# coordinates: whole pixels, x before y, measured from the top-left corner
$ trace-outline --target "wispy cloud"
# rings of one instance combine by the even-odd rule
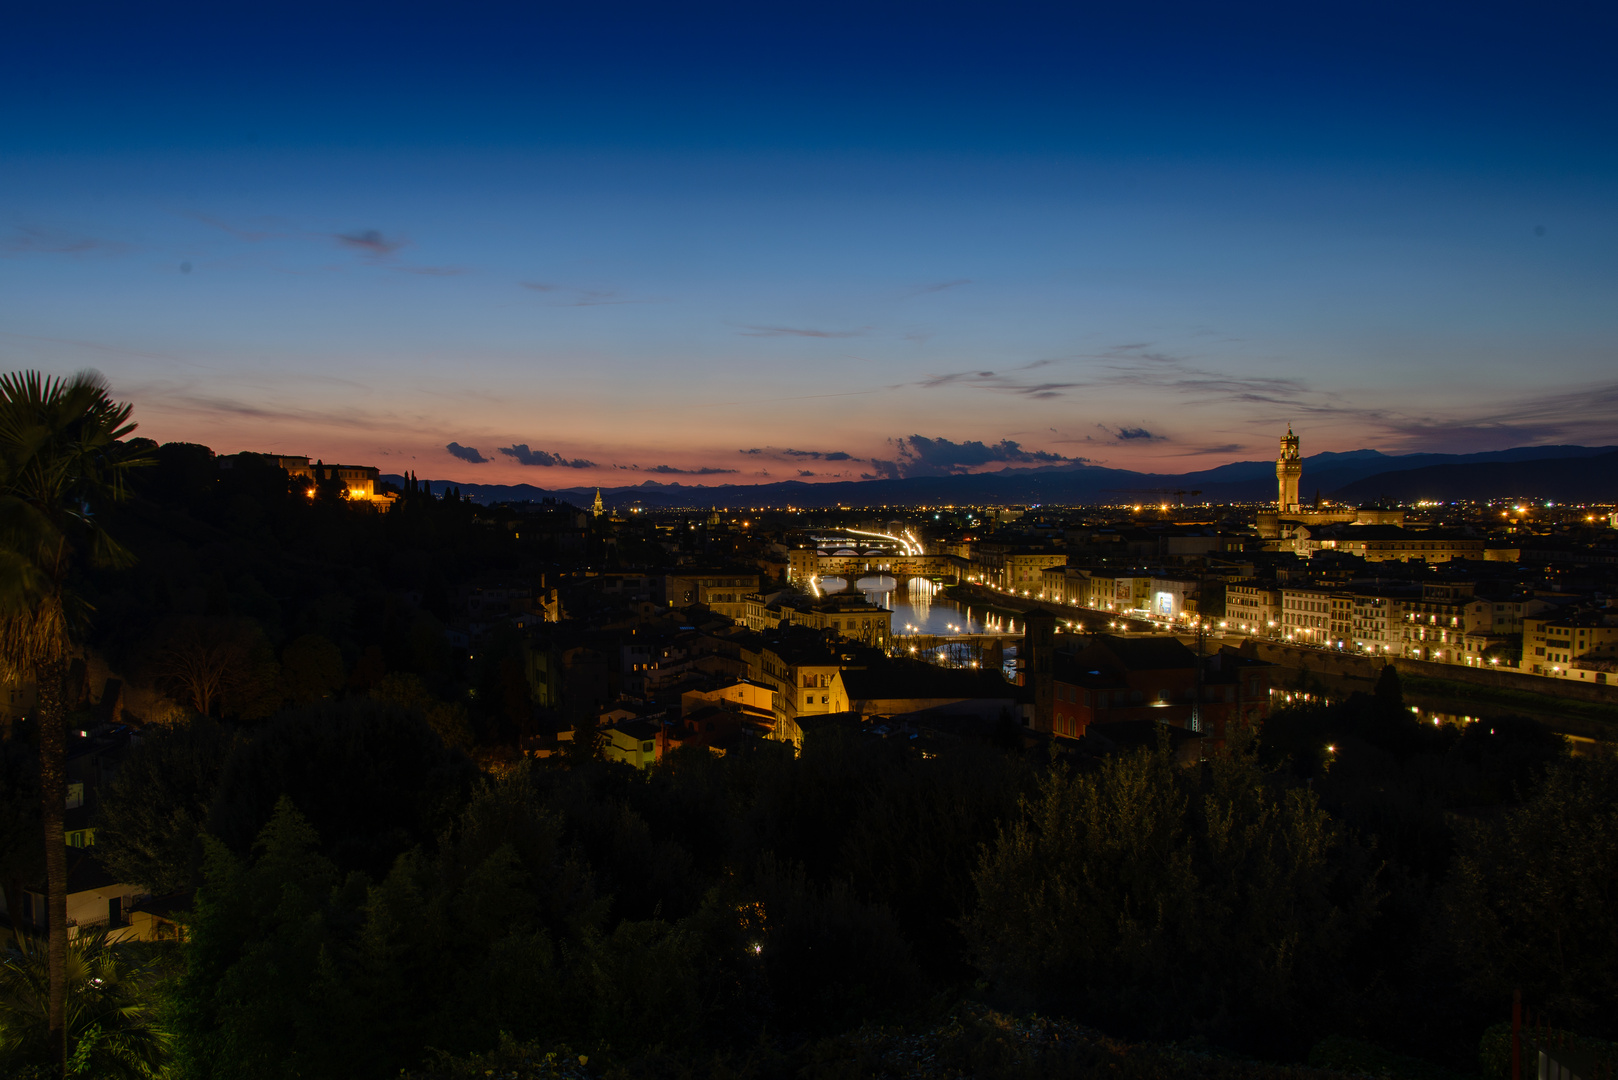
[[[545,282],[523,281],[518,284],[523,288],[537,293],[553,295],[551,306],[576,307],[654,303],[663,302],[654,298],[638,298],[626,296],[615,290],[578,288]]]
[[[364,229],[345,233],[331,234],[331,238],[341,247],[359,252],[374,260],[390,257],[409,242],[400,238],[387,238],[378,229]]]
[[[666,475],[714,475],[739,473],[737,469],[711,467],[685,468],[667,465],[643,466],[637,464],[612,464],[610,468],[626,471],[632,471]],[[758,475],[768,475],[767,471]]]
[[[395,266],[390,268],[397,272],[426,276],[443,277],[459,276],[469,272],[467,269],[461,267],[415,266]]]
[[[828,461],[842,461],[853,460],[852,455],[841,451],[828,452],[792,449],[754,448],[738,451],[744,455],[768,457],[783,460],[795,458]]]
[[[468,447],[453,441],[446,445],[445,450],[454,457],[469,463],[486,463],[490,460],[474,448]]]
[[[172,376],[118,379],[118,398],[133,401],[141,424],[177,436],[189,431],[193,439],[209,431],[215,448],[281,449],[298,453],[331,437],[350,439],[363,432],[368,443],[386,446],[405,432],[430,440],[441,415],[442,397],[425,412],[382,407],[375,384],[325,372],[274,373],[220,385],[209,382],[217,375],[209,365],[185,356],[158,357],[171,361]]]
[[[1606,445],[1618,441],[1618,380],[1572,390],[1563,390],[1439,414],[1413,415],[1392,410],[1354,410],[1349,414],[1359,421],[1382,428],[1391,448],[1409,451],[1480,451],[1524,445],[1571,443]]]
[[[730,474],[739,473],[738,469],[710,467],[688,468],[681,468],[668,465],[659,465],[648,467],[634,466],[633,468],[646,472],[656,474],[691,475],[709,475]]]
[[[1245,444],[1228,443],[1222,445],[1194,447],[1179,451],[1170,456],[1176,457],[1214,455],[1225,455],[1241,453],[1249,449]]]
[[[241,225],[201,212],[186,212],[184,216],[249,243],[256,243],[300,233],[288,223],[275,218],[263,217],[252,219],[252,225]]]
[[[1356,427],[1368,443],[1390,451],[1474,451],[1561,442],[1610,443],[1618,436],[1618,381],[1475,405],[1456,405],[1416,414],[1399,406],[1362,403],[1291,376],[1233,374],[1137,341],[1074,357],[1091,368],[1084,387],[1165,391],[1199,405],[1216,404],[1250,406],[1260,422],[1280,423],[1289,419]],[[1248,448],[1235,443],[1202,449],[1207,453],[1238,453]]]
[[[851,338],[863,336],[869,332],[870,326],[851,330],[832,330],[812,328],[744,324],[736,324],[742,328],[737,331],[741,336],[760,337],[798,337],[832,339]]]
[[[138,382],[119,387],[138,407],[137,415],[145,422],[154,422],[159,418],[182,417],[187,425],[220,424],[227,440],[246,439],[251,431],[265,432],[271,439],[283,437],[269,433],[298,429],[305,432],[366,431],[385,438],[397,435],[401,428],[418,430],[430,420],[426,417],[333,408],[313,408],[294,404],[272,403],[267,395],[247,402],[224,394],[196,393],[187,389],[193,382],[162,379]]]
[[[912,289],[903,296],[907,298],[941,292],[973,284],[973,280],[968,278],[955,278],[921,285]]]
[[[1087,388],[1120,387],[1167,390],[1199,401],[1270,405],[1288,409],[1305,410],[1323,403],[1325,397],[1300,379],[1265,374],[1241,375],[1228,373],[1200,365],[1194,359],[1153,348],[1149,343],[1130,343],[1072,357],[1090,368],[1091,375],[1077,384]]]
[[[499,453],[517,460],[520,465],[542,467],[561,467],[579,469],[593,468],[597,467],[595,462],[584,459],[569,459],[540,450],[531,450],[527,444],[518,443],[508,447],[497,447]]]
[[[39,226],[15,226],[11,234],[0,241],[0,253],[12,255],[43,254],[60,254],[79,255],[88,254],[117,255],[131,250],[131,246],[121,242]]]
[[[1112,346],[1099,355],[1112,359],[1161,364],[1180,364],[1186,362],[1185,358],[1153,348],[1150,343],[1126,343]]]
[[[958,371],[927,376],[912,385],[923,389],[966,388],[1043,400],[1065,396],[1074,390],[1122,387],[1165,390],[1202,401],[1222,401],[1267,405],[1305,410],[1324,398],[1299,379],[1266,375],[1240,376],[1197,365],[1191,359],[1153,348],[1149,343],[1129,343],[1109,347],[1098,352],[1055,358],[1043,358],[1005,370]],[[1072,377],[1060,379],[1031,379],[1025,373],[1057,365],[1081,369]]]
[[[1040,359],[1014,367],[1007,372],[988,370],[957,372],[926,376],[915,385],[923,389],[938,389],[957,386],[1040,399],[1060,397],[1065,391],[1081,386],[1082,382],[1028,379],[1022,374],[1050,366],[1057,362],[1051,359]]]
[[[0,337],[14,339],[19,341],[44,343],[49,345],[62,346],[75,350],[169,361],[179,361],[184,362],[184,358],[175,353],[135,349],[101,342],[41,335],[29,335],[0,330]]]
[[[185,216],[237,239],[250,243],[291,238],[302,240],[314,238],[333,242],[341,249],[357,253],[370,262],[382,265],[394,272],[421,276],[438,277],[460,276],[470,271],[465,267],[449,265],[413,265],[393,262],[393,256],[411,242],[402,236],[389,236],[377,229],[363,229],[337,233],[311,231],[276,218],[264,217],[249,219],[249,224],[242,224],[199,212],[187,212]]]

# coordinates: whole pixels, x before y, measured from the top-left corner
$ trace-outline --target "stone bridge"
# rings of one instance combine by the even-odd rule
[[[892,640],[895,645],[908,650],[912,646],[920,652],[947,645],[964,645],[984,649],[1020,643],[1024,636],[1021,632],[1011,633],[980,632],[980,633],[946,634],[895,634]]]
[[[917,577],[958,581],[962,573],[965,562],[957,557],[932,555],[906,556],[900,553],[873,553],[852,556],[820,554],[818,561],[818,577],[841,577],[883,574],[902,581]]]

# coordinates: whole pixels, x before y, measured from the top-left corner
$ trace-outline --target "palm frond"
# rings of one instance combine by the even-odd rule
[[[69,654],[71,647],[70,625],[59,596],[54,596],[29,610],[0,616],[0,676],[8,680],[33,679],[38,665],[62,659]]]
[[[98,508],[127,496],[127,471],[150,463],[143,451],[122,442],[136,428],[130,421],[133,406],[112,400],[106,380],[95,372],[81,372],[66,379],[29,371],[0,375],[0,550],[9,554],[0,563],[0,668],[18,672],[41,660],[59,659],[68,648],[73,629],[82,627],[89,608],[69,594],[69,572],[76,563],[115,568],[131,564],[132,556],[100,527]]]

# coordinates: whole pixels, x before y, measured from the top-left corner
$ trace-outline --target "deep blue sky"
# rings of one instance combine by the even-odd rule
[[[9,12],[0,106],[0,347],[6,367],[101,368],[154,436],[553,486],[681,469],[724,480],[933,471],[1069,458],[1175,471],[1268,454],[1289,420],[1315,449],[1470,450],[1549,442],[1618,443],[1618,80],[1610,6],[1092,4],[1088,5],[721,5],[165,7],[66,5]]]

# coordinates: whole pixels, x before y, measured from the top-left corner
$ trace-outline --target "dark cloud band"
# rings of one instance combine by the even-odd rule
[[[474,448],[468,447],[452,441],[445,446],[446,451],[456,458],[469,463],[486,463],[490,460]]]
[[[515,459],[520,465],[542,467],[560,467],[582,469],[598,467],[595,462],[585,459],[569,459],[540,450],[533,450],[526,444],[519,443],[508,447],[497,447],[498,453]]]

